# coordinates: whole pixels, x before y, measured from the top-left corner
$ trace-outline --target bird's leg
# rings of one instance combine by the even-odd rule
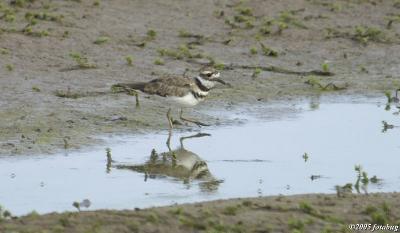
[[[168,120],[170,133],[172,132],[173,126],[173,122],[171,116],[170,117],[171,108],[169,108],[166,115]]]
[[[136,107],[140,107],[139,96],[138,92],[136,90],[132,89],[128,89],[128,94],[130,95],[134,95],[136,100]]]
[[[172,134],[172,131],[169,131],[168,137],[166,143],[167,146],[169,151],[171,152],[172,151],[170,146],[170,142]]]
[[[202,123],[202,122],[190,119],[183,117],[183,110],[181,107],[180,115],[180,119],[183,121],[185,121],[193,123],[200,127],[203,126],[211,126],[208,124]]]

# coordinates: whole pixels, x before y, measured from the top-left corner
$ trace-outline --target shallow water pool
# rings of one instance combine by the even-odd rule
[[[144,135],[110,137],[106,146],[111,149],[112,161],[107,159],[105,148],[84,152],[64,153],[60,155],[0,157],[0,204],[16,215],[26,214],[34,210],[40,213],[46,213],[56,211],[75,210],[71,203],[85,199],[91,200],[90,210],[99,209],[129,209],[226,198],[268,195],[314,193],[335,193],[334,186],[357,182],[357,174],[354,169],[355,165],[361,165],[370,178],[376,175],[380,179],[378,183],[368,185],[368,192],[387,192],[400,190],[400,176],[398,167],[400,162],[400,128],[395,127],[400,124],[400,118],[397,114],[398,109],[394,106],[389,110],[385,110],[385,105],[378,103],[383,100],[379,99],[362,103],[323,103],[317,106],[305,103],[290,105],[295,111],[278,120],[263,120],[241,113],[236,115],[247,122],[238,126],[224,126],[212,128],[203,128],[200,132],[210,134],[190,138],[199,132],[175,132],[171,137],[171,153],[166,145],[168,132]],[[188,137],[182,141],[184,152],[183,166],[172,162],[182,158],[179,150],[181,137]],[[197,170],[206,170],[207,176],[197,176]],[[382,120],[393,126],[384,130]],[[135,169],[123,169],[131,166]]]

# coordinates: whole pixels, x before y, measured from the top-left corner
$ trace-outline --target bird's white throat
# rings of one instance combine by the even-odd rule
[[[201,84],[202,85],[208,89],[212,89],[215,85],[215,82],[214,81],[210,81],[202,78],[203,77],[197,76],[196,78]]]

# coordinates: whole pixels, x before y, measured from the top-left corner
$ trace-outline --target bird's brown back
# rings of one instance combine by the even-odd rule
[[[164,97],[169,96],[177,96],[181,97],[184,96],[190,92],[192,88],[195,84],[194,80],[193,80],[189,78],[178,76],[166,76],[168,77],[163,77],[155,79],[149,82],[144,84],[142,91],[149,94],[154,94],[159,95]]]

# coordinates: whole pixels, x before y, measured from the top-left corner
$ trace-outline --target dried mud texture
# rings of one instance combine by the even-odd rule
[[[51,153],[64,149],[72,149],[99,142],[93,135],[112,133],[137,133],[168,128],[165,114],[169,105],[161,98],[141,95],[141,108],[135,108],[134,97],[119,93],[110,93],[110,87],[117,82],[147,81],[168,74],[179,75],[185,73],[192,76],[205,64],[221,69],[223,79],[231,83],[232,87],[220,87],[213,92],[208,100],[188,113],[204,122],[223,124],[227,122],[207,110],[228,110],[233,106],[293,99],[329,92],[340,94],[379,94],[399,87],[399,29],[398,1],[347,0],[343,1],[302,0],[266,1],[259,0],[247,1],[206,0],[202,1],[158,0],[151,1],[141,0],[97,0],[89,1],[12,0],[0,2],[0,120],[0,154],[28,154]]]
[[[0,225],[0,233],[28,233],[63,232],[70,233],[97,232],[108,233],[117,232],[121,233],[136,232],[219,232],[308,232],[355,232],[349,229],[349,224],[371,224],[371,230],[358,232],[371,232],[373,224],[394,226],[399,224],[400,211],[400,196],[396,193],[389,193],[385,194],[359,195],[351,195],[343,198],[339,198],[333,195],[308,195],[237,199],[190,204],[130,211],[100,211],[68,212],[60,214],[54,213],[40,216],[34,213],[14,220],[3,220]]]

